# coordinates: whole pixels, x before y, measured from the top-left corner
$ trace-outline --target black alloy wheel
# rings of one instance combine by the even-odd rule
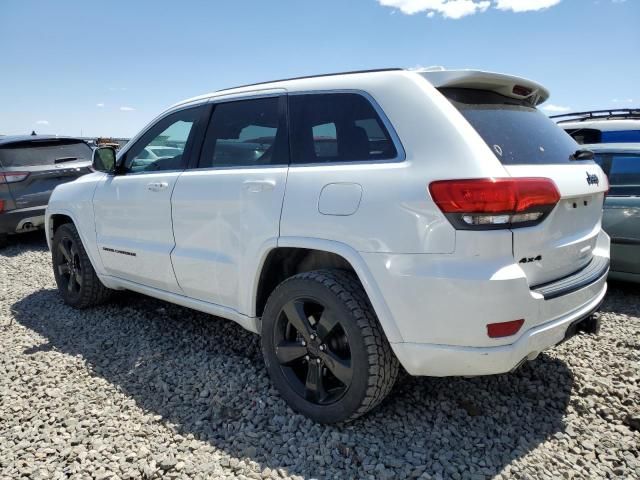
[[[317,299],[309,298],[297,298],[286,303],[279,313],[275,334],[275,351],[282,373],[296,392],[308,401],[320,405],[327,405],[339,400],[352,383],[353,371],[348,338],[344,329],[341,325],[338,316]]]
[[[58,227],[55,232],[51,243],[52,259],[54,274],[59,292],[65,303],[76,308],[84,308],[105,302],[111,295],[112,291],[103,285],[95,272],[75,226],[71,223],[67,223]]]
[[[83,284],[82,267],[79,255],[73,239],[68,237],[63,237],[57,246],[59,253],[56,257],[57,263],[54,268],[56,268],[63,287],[67,289],[68,293],[72,295],[78,295]]]
[[[320,423],[333,423],[350,421],[372,410],[388,395],[398,375],[399,363],[394,355],[360,282],[353,272],[334,269],[325,269],[297,274],[284,281],[271,293],[264,310],[261,323],[261,344],[267,370],[277,390],[291,408]]]

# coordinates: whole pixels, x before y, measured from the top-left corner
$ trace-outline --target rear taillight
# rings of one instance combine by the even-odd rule
[[[0,200],[0,213],[4,211],[4,200]]]
[[[25,180],[29,176],[29,172],[0,172],[0,183],[12,183],[19,182]]]
[[[524,323],[524,319],[515,320],[506,322],[487,324],[487,333],[490,338],[498,338],[511,336],[516,334],[520,329]]]
[[[551,211],[560,199],[560,195],[554,182],[547,178],[489,178],[483,179],[448,180],[432,182],[428,188],[434,201],[457,229],[489,229],[523,227],[539,223]]]

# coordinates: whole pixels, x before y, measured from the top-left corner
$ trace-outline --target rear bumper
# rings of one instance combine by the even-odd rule
[[[361,253],[377,284],[401,339],[392,342],[392,347],[403,366],[410,374],[434,376],[496,374],[510,371],[524,359],[533,357],[562,340],[569,325],[587,316],[597,308],[605,295],[609,256],[609,237],[602,231],[598,236],[591,265],[555,282],[532,289],[523,270],[514,260],[510,250],[512,240],[495,233],[489,245],[472,245],[476,249],[462,255]],[[486,325],[523,319],[522,329],[512,337],[489,338]]]
[[[15,233],[22,233],[35,230],[44,226],[44,219],[46,206],[41,206],[29,208],[12,210],[0,213],[0,234]]]
[[[411,375],[423,376],[468,376],[498,374],[511,371],[527,360],[533,360],[541,352],[560,343],[577,332],[577,323],[586,320],[599,309],[607,290],[606,283],[602,282],[599,294],[585,305],[574,311],[550,322],[531,329],[525,333],[513,344],[495,347],[470,347],[405,343],[393,344],[393,349],[400,362]]]

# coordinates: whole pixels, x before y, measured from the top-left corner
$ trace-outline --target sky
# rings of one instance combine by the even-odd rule
[[[0,0],[0,134],[42,133],[68,135],[131,137],[171,104],[186,98],[232,86],[295,76],[373,68],[437,66],[490,70],[522,76],[542,83],[552,92],[544,110],[549,113],[606,108],[640,107],[640,0],[325,0],[321,2],[302,0],[111,0],[107,3],[81,0]]]

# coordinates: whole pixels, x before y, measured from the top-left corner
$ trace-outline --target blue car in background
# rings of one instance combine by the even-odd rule
[[[558,124],[562,128],[580,144],[621,143],[640,143],[640,108],[635,109],[622,109],[579,112],[551,116]]]

